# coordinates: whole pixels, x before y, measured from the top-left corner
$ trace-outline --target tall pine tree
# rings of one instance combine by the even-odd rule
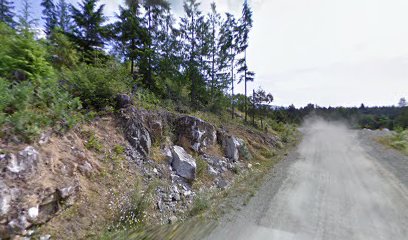
[[[37,23],[37,19],[33,18],[33,13],[31,12],[32,6],[29,0],[23,0],[22,3],[22,7],[18,16],[19,21],[18,24],[19,31],[25,33],[32,32],[33,28]]]
[[[220,30],[220,38],[219,42],[220,46],[220,61],[221,63],[220,68],[222,72],[220,75],[225,83],[231,86],[231,110],[233,119],[235,115],[234,107],[235,73],[235,69],[234,69],[236,62],[235,62],[238,51],[237,42],[238,36],[237,25],[235,17],[231,14],[227,13],[225,21],[224,21]]]
[[[42,14],[43,14],[42,20],[43,19],[45,23],[44,24],[45,29],[44,32],[46,33],[47,37],[49,37],[51,33],[55,28],[57,25],[58,20],[57,19],[56,5],[55,5],[53,0],[42,0],[41,5],[43,8]]]
[[[0,21],[5,23],[9,26],[13,28],[14,28],[16,24],[13,18],[15,14],[14,14],[13,10],[14,8],[13,3],[12,1],[4,0],[0,0]]]
[[[57,27],[64,33],[72,33],[73,29],[70,13],[70,9],[69,4],[65,1],[67,0],[59,0],[56,7]]]
[[[245,0],[243,5],[242,16],[239,20],[239,24],[238,29],[239,33],[238,44],[238,50],[243,56],[239,59],[237,64],[238,66],[238,73],[241,74],[239,80],[238,84],[243,81],[245,85],[245,101],[244,105],[245,117],[245,123],[247,120],[248,111],[247,100],[247,83],[253,81],[254,81],[255,72],[249,71],[247,63],[247,51],[249,39],[249,33],[253,25],[252,15],[252,11],[250,8],[247,0]]]
[[[79,4],[79,8],[72,6],[72,16],[76,25],[74,32],[74,40],[78,45],[80,51],[84,53],[84,60],[87,62],[95,62],[94,58],[98,56],[103,55],[104,39],[106,32],[106,28],[102,25],[105,23],[106,19],[103,13],[105,5],[97,6],[99,0],[83,0]]]
[[[211,11],[208,16],[209,24],[210,38],[209,45],[211,69],[210,77],[211,77],[210,89],[211,93],[211,101],[214,102],[214,97],[216,88],[218,87],[217,80],[218,66],[219,60],[219,56],[218,51],[219,53],[218,34],[217,36],[219,27],[221,15],[217,12],[216,5],[214,1],[211,5]]]
[[[145,55],[145,59],[144,66],[140,69],[143,75],[144,84],[150,89],[154,89],[156,84],[154,81],[154,77],[153,75],[157,74],[159,61],[159,55],[160,49],[164,41],[165,33],[165,19],[170,10],[170,3],[166,0],[144,0],[144,7],[146,11],[145,15],[145,19],[146,27],[148,34],[148,40],[144,50]]]
[[[197,93],[199,92],[199,88],[205,87],[205,83],[201,75],[199,67],[200,59],[200,54],[198,33],[200,24],[203,20],[203,16],[201,11],[199,9],[200,3],[195,0],[185,0],[184,3],[185,16],[181,18],[180,28],[183,38],[183,48],[185,53],[184,58],[186,63],[184,68],[187,79],[191,82],[191,104],[193,107],[197,107],[197,105],[200,101],[200,97]]]
[[[139,16],[139,9],[140,7],[137,1],[126,1],[126,7],[120,7],[120,14],[116,16],[119,20],[113,24],[114,35],[115,43],[115,49],[119,56],[125,60],[130,62],[130,71],[133,77],[136,78],[135,68],[136,62],[140,62],[141,57],[143,54],[143,47],[145,44],[143,43],[147,41],[147,34],[146,30],[142,27],[142,20]]]

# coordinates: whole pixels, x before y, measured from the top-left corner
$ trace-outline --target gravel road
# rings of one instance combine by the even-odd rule
[[[291,154],[275,168],[259,191],[245,208],[213,231],[207,239],[248,239],[307,240],[311,239],[332,240],[349,240],[356,239],[367,240],[399,240],[408,239],[408,196],[407,185],[404,181],[408,173],[400,170],[408,168],[408,159],[398,154],[389,158],[384,151],[374,145],[367,144],[367,136],[361,136],[358,131],[353,131],[340,124],[330,123],[320,120],[307,122],[302,129],[304,137],[297,150]]]

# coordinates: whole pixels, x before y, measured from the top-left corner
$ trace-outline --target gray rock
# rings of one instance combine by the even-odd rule
[[[168,224],[173,224],[177,222],[178,220],[176,216],[172,216],[170,217],[168,222],[170,223]]]
[[[167,147],[163,149],[162,152],[165,157],[166,161],[171,164],[173,159],[173,155],[171,149],[168,147]]]
[[[180,201],[181,199],[180,194],[176,193],[174,193],[172,197],[172,200],[175,201]]]
[[[209,174],[213,176],[217,176],[218,174],[218,173],[213,167],[209,165],[208,168],[208,170]]]
[[[218,188],[222,189],[226,189],[229,184],[227,181],[221,178],[222,179],[218,179],[216,182]]]
[[[188,180],[194,180],[196,176],[196,164],[195,159],[182,148],[182,147],[178,146],[174,146],[172,150],[173,160],[171,164],[173,169],[177,174],[178,175]]]
[[[40,240],[50,240],[51,239],[51,235],[47,234],[47,235],[40,236]]]
[[[93,169],[92,165],[88,162],[86,161],[84,164],[79,166],[79,169],[82,174],[86,176],[90,176],[92,173]]]
[[[139,117],[136,109],[132,107],[122,110],[122,117],[124,121],[125,132],[125,136],[128,141],[133,148],[144,157],[146,157],[149,155],[152,143],[149,131],[144,127],[143,123]]]
[[[27,218],[23,215],[21,215],[16,219],[11,220],[8,224],[8,229],[9,227],[10,232],[17,234],[19,234],[23,233],[26,229],[30,227],[31,225],[27,220]]]
[[[163,125],[161,121],[157,120],[149,122],[149,128],[151,132],[151,133],[155,140],[160,139],[158,138],[162,137],[163,129]]]
[[[28,218],[31,222],[32,221],[36,220],[39,214],[39,210],[38,206],[34,206],[36,207],[32,207],[28,209]]]
[[[188,147],[197,152],[201,152],[210,146],[216,143],[217,139],[217,134],[216,130],[214,126],[198,118],[190,116],[185,116],[180,118],[176,121],[177,127],[178,142],[184,147]]]
[[[70,186],[59,188],[57,190],[61,199],[65,200],[73,196],[77,193],[78,187],[79,186],[72,185]]]
[[[37,142],[41,145],[47,144],[48,143],[51,136],[51,131],[47,131],[49,132],[45,132],[41,133],[39,142]]]
[[[227,136],[227,137],[223,139],[223,145],[226,156],[228,158],[234,161],[238,161],[239,159],[239,149],[242,145],[242,143],[240,140],[233,136]]]
[[[6,216],[10,209],[11,205],[12,196],[11,195],[10,190],[6,184],[1,180],[0,181],[0,221],[3,216]]]
[[[132,100],[130,96],[125,94],[118,94],[116,98],[117,104],[117,106],[119,109],[124,108],[130,105],[132,105]]]
[[[13,154],[7,154],[6,158],[8,162],[7,166],[7,170],[12,173],[17,174],[23,178],[28,178],[34,175],[36,171],[38,163],[40,159],[39,153],[31,146],[27,146],[25,149],[19,152],[17,157]]]

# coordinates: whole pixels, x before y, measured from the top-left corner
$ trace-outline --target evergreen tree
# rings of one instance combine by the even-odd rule
[[[241,74],[238,84],[243,81],[245,85],[245,97],[247,97],[247,83],[253,81],[254,81],[254,72],[249,71],[247,64],[247,52],[249,37],[249,33],[253,25],[252,15],[252,11],[250,8],[247,0],[245,0],[243,5],[242,16],[239,20],[239,24],[238,29],[239,33],[238,46],[238,50],[243,56],[239,59],[237,64],[238,66],[238,73]],[[247,121],[247,103],[245,100],[245,121]]]
[[[103,25],[106,19],[103,13],[105,5],[101,5],[97,8],[98,0],[81,0],[83,1],[79,4],[79,8],[72,6],[72,16],[74,20],[76,27],[74,31],[74,41],[79,45],[79,50],[85,54],[84,59],[87,62],[92,62],[94,57],[98,55],[103,55],[102,50],[104,46],[104,38],[106,34],[106,29]]]
[[[130,70],[132,75],[136,78],[135,71],[135,65],[136,61],[140,61],[143,51],[144,42],[147,41],[147,34],[145,30],[141,25],[142,20],[139,16],[139,3],[136,1],[126,1],[127,8],[120,7],[120,14],[116,16],[119,20],[113,25],[115,44],[115,49],[119,56],[130,62],[131,66]]]
[[[14,8],[13,3],[12,1],[4,0],[0,0],[0,22],[4,22],[5,23],[10,27],[14,28],[16,23],[15,24],[14,18],[13,20],[14,14],[13,10]]]
[[[185,66],[186,75],[187,79],[191,82],[191,94],[190,94],[192,106],[197,107],[198,101],[200,97],[197,94],[199,88],[205,86],[205,84],[201,75],[199,67],[200,57],[199,40],[197,36],[198,34],[200,23],[204,17],[199,9],[200,3],[195,0],[185,0],[184,3],[185,16],[181,18],[180,30],[182,34],[183,38]]]
[[[44,25],[45,29],[44,32],[46,33],[47,37],[49,37],[51,33],[55,28],[56,27],[58,22],[57,18],[56,5],[55,5],[53,0],[42,0],[41,5],[43,8],[43,12],[42,10],[43,17],[42,17],[45,22]]]
[[[231,86],[231,103],[232,117],[233,119],[235,114],[234,109],[234,98],[235,68],[234,70],[236,56],[238,51],[237,44],[238,33],[236,20],[232,14],[227,13],[225,21],[224,21],[220,30],[220,38],[219,42],[220,46],[220,63],[221,63],[220,67],[221,71],[220,76],[223,81],[227,84]]]
[[[182,45],[180,39],[181,35],[179,30],[174,26],[174,19],[171,13],[169,12],[165,15],[165,20],[163,32],[163,40],[161,46],[160,52],[159,69],[158,68],[160,79],[165,81],[170,80],[177,85],[181,85],[181,82],[176,82],[180,77],[180,69],[183,61],[182,52]],[[167,95],[175,95],[170,93],[168,88],[167,90]],[[164,84],[169,85],[168,82]]]
[[[32,29],[37,23],[37,19],[34,19],[31,11],[32,7],[29,1],[30,0],[23,0],[22,3],[22,10],[21,8],[20,13],[18,16],[19,21],[18,26],[20,32],[24,32],[26,33],[32,31]]]
[[[59,29],[64,33],[71,33],[73,28],[72,25],[70,13],[69,8],[69,4],[65,1],[67,0],[59,0],[59,1],[56,7],[56,11],[57,23],[56,23]]]
[[[159,53],[162,45],[164,41],[165,33],[165,23],[166,16],[170,10],[170,3],[166,0],[144,0],[144,7],[146,11],[145,15],[145,19],[146,27],[148,35],[148,40],[145,47],[145,58],[143,63],[141,69],[140,69],[143,75],[144,84],[151,89],[155,88],[155,84],[153,75],[158,72],[157,71],[159,60]]]
[[[220,19],[221,17],[219,13],[217,11],[215,2],[214,1],[211,5],[211,11],[208,16],[209,22],[209,30],[211,35],[209,43],[210,52],[211,56],[210,63],[211,61],[211,82],[210,86],[211,92],[211,100],[213,103],[214,99],[214,94],[215,90],[218,86],[216,78],[217,76],[219,59],[218,55],[219,49],[217,35],[220,23]]]

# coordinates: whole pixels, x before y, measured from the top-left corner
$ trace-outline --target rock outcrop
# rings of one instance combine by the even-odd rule
[[[149,155],[152,142],[149,131],[145,127],[138,114],[137,110],[133,107],[129,107],[125,109],[122,109],[122,117],[125,137],[133,148],[135,150],[144,157],[150,156]]]
[[[39,154],[32,146],[28,146],[23,150],[16,155],[12,153],[0,155],[0,160],[2,164],[6,164],[6,172],[10,175],[15,178],[25,179],[29,179],[35,175],[39,159]]]
[[[217,141],[217,134],[216,130],[214,126],[198,118],[190,116],[185,116],[176,120],[176,128],[178,139],[178,143],[185,148],[188,148],[196,152],[203,152],[207,148],[212,145],[214,145]]]
[[[196,164],[195,159],[182,148],[182,147],[178,146],[174,146],[172,150],[172,154],[173,158],[171,162],[171,165],[173,169],[177,174],[178,175],[186,179],[191,181],[195,179],[196,175]]]

